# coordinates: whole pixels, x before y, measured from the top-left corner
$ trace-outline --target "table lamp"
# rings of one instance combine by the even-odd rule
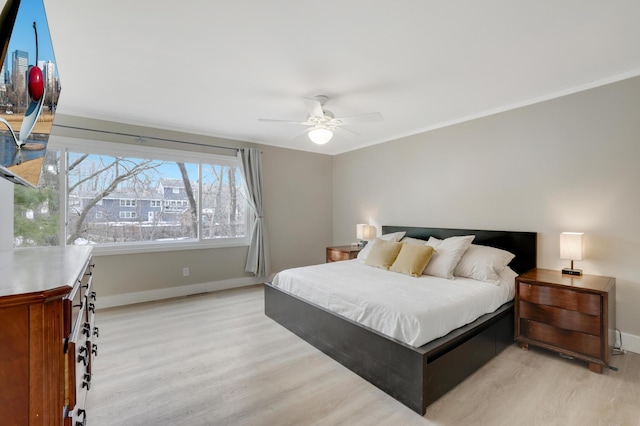
[[[570,268],[563,268],[562,271],[563,274],[579,276],[583,274],[581,269],[574,269],[573,260],[583,260],[583,243],[582,241],[583,233],[573,232],[564,232],[560,234],[560,259],[571,260],[571,264]]]

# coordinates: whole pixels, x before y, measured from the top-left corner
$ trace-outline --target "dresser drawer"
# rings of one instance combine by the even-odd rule
[[[92,287],[94,265],[89,257],[82,274],[78,278],[67,302],[65,312],[65,327],[71,327],[65,347],[66,362],[65,369],[66,374],[65,381],[65,395],[64,426],[72,426],[86,424],[87,413],[85,409],[86,396],[91,387],[92,371],[92,362],[97,353],[97,346],[94,341],[98,336],[98,330],[95,324],[95,306],[96,294]]]
[[[543,323],[550,324],[562,329],[581,332],[596,336],[600,336],[602,332],[602,323],[600,315],[590,315],[575,311],[559,308],[552,306],[535,304],[524,301],[520,301],[519,309],[521,318]]]
[[[525,319],[520,319],[520,335],[545,344],[551,345],[557,348],[564,349],[591,357],[596,358],[601,358],[601,338],[580,332],[562,329],[551,325]]]
[[[586,314],[600,316],[601,312],[602,301],[599,295],[591,293],[587,293],[571,290],[520,282],[519,285],[519,300],[541,305],[553,306],[573,311],[578,311]]]

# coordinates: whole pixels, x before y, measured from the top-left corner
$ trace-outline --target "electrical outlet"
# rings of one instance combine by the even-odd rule
[[[189,269],[188,267],[184,267],[183,270],[183,276],[185,277],[189,276]]]

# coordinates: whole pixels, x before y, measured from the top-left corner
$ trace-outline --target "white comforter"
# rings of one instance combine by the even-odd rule
[[[360,260],[351,260],[290,269],[280,272],[274,278],[273,285],[310,302],[415,347],[419,347],[430,341],[447,334],[451,331],[475,320],[481,315],[495,311],[500,306],[513,298],[514,281],[506,279],[498,285],[457,277],[451,280],[426,275],[416,278],[366,265]]]

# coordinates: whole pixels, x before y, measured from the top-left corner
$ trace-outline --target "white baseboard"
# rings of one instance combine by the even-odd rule
[[[640,354],[640,336],[637,336],[625,333],[621,333],[622,339],[622,349],[639,354]],[[619,341],[616,341],[616,345],[619,346]]]
[[[264,276],[255,278],[242,278],[211,282],[159,289],[108,296],[98,296],[96,303],[98,309],[114,307],[159,300],[191,295],[258,284],[265,282]]]

